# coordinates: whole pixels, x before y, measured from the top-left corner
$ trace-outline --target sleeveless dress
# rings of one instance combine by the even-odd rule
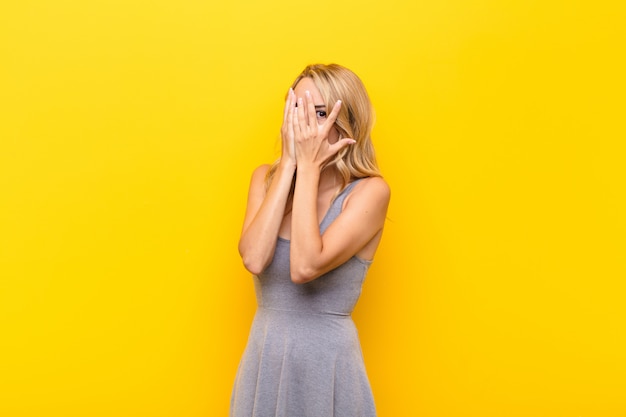
[[[351,314],[360,295],[363,281],[371,262],[354,257],[318,278],[305,284],[295,284],[290,280],[289,257],[290,242],[279,237],[272,262],[263,273],[253,277],[258,306],[243,356],[240,362],[232,393],[230,417],[374,417],[376,413],[372,394],[365,368],[357,332]],[[359,180],[346,187],[332,203],[320,226],[322,233],[340,213],[344,199]]]

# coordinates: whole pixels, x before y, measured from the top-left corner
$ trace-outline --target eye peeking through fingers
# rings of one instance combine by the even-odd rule
[[[317,120],[321,123],[322,122],[327,118],[326,106],[324,105],[315,105],[315,111]]]

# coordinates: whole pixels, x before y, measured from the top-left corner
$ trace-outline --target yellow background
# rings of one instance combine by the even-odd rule
[[[624,14],[617,1],[461,0],[319,1],[139,1],[19,0],[0,5],[0,416],[151,416],[186,417],[227,415],[232,383],[255,308],[252,280],[241,264],[236,247],[252,168],[277,156],[283,97],[294,76],[309,62],[337,62],[354,69],[367,85],[378,114],[374,138],[382,170],[393,191],[384,239],[354,314],[380,416],[626,417],[626,267],[624,81]]]

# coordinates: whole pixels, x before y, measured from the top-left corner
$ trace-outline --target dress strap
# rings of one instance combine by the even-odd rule
[[[344,200],[352,190],[357,183],[359,182],[364,178],[359,178],[347,185],[337,196],[332,203],[329,209],[320,226],[320,232],[323,233],[326,229],[332,222],[341,212]]]
[[[348,193],[349,194],[356,184],[365,178],[358,178],[349,184],[341,191],[339,196],[343,195],[345,199],[345,197]]]

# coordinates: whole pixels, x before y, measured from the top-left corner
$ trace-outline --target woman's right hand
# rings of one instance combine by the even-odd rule
[[[296,102],[296,97],[292,88],[290,88],[287,97],[285,105],[283,122],[281,130],[282,146],[282,150],[281,163],[290,163],[296,166],[295,143],[295,135],[292,121],[293,119],[293,114],[295,110]]]

